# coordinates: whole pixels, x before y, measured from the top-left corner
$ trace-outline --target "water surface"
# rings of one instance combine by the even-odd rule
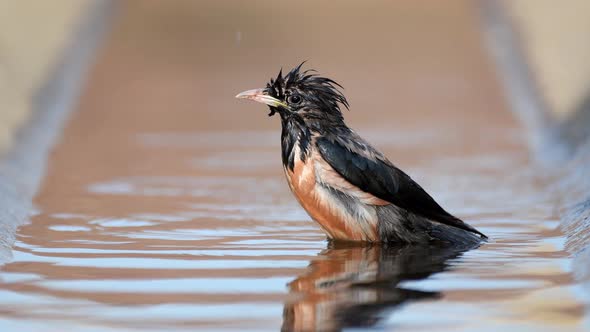
[[[484,331],[517,326],[519,330],[559,330],[579,326],[581,306],[575,297],[567,253],[563,251],[563,241],[549,203],[521,153],[516,133],[505,131],[498,151],[435,158],[407,164],[451,211],[465,218],[489,235],[492,241],[470,252],[467,248],[359,247],[328,244],[319,229],[289,195],[283,179],[270,170],[278,156],[277,140],[266,140],[279,132],[252,135],[247,132],[223,135],[227,140],[251,138],[233,154],[234,147],[210,146],[211,139],[200,134],[175,135],[151,133],[130,138],[128,149],[141,150],[129,164],[131,171],[152,163],[150,172],[158,175],[128,175],[129,169],[94,182],[75,177],[62,184],[76,194],[48,197],[31,223],[20,229],[14,251],[14,261],[2,268],[0,304],[6,326],[22,323],[19,318],[27,317],[29,328],[48,320],[56,324],[77,324],[85,328],[142,329],[273,330],[338,330],[344,327],[393,328],[400,330],[471,330],[476,323]],[[392,135],[365,128],[367,135],[388,151],[418,149],[412,142],[387,143]],[[174,151],[175,175],[158,168],[162,161],[152,160],[161,150]],[[457,144],[452,139],[441,137],[438,148]],[[254,161],[251,167],[240,167],[249,157]],[[422,148],[416,154],[428,157],[428,149]],[[518,170],[507,175],[505,169]]]

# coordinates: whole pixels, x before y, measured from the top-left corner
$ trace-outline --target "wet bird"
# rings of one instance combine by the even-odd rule
[[[301,205],[318,224],[331,240],[382,243],[427,243],[431,242],[472,243],[488,239],[485,235],[445,210],[418,184],[345,124],[340,107],[349,108],[349,104],[341,91],[342,86],[331,79],[320,76],[313,70],[301,70],[302,64],[293,69],[283,78],[282,71],[263,88],[245,91],[235,98],[248,99],[268,105],[270,109],[269,116],[280,114],[282,128],[281,141],[283,166],[289,187]]]

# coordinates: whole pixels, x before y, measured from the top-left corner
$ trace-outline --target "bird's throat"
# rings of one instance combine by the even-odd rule
[[[302,119],[298,117],[282,118],[282,132],[281,139],[282,161],[285,168],[293,171],[296,158],[300,158],[301,162],[305,162],[309,154],[310,150],[311,139],[312,139],[310,130],[306,126]]]

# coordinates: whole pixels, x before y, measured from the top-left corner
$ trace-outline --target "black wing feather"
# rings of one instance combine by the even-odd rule
[[[325,137],[318,138],[316,143],[322,157],[343,177],[352,184],[364,191],[372,194],[379,198],[392,203],[410,212],[428,219],[475,233],[487,238],[484,234],[445,211],[425,190],[400,169],[396,167],[377,151],[355,134],[351,133],[353,139],[344,140],[340,138],[329,139]]]

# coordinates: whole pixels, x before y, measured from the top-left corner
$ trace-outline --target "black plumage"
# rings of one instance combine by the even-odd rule
[[[426,218],[484,236],[484,234],[447,212],[418,184],[409,176],[390,162],[355,133],[350,133],[349,135],[330,138],[326,137],[319,138],[316,143],[323,158],[341,175],[351,183],[359,188],[410,212]],[[345,140],[353,140],[364,143],[365,150],[353,151],[346,148],[344,144],[339,142]]]
[[[343,118],[340,106],[349,107],[347,100],[340,90],[341,86],[331,79],[319,76],[312,70],[301,71],[302,64],[291,70],[284,78],[281,72],[262,89],[248,91],[236,96],[266,103],[271,109],[270,115],[280,114],[282,126],[282,160],[290,187],[302,205],[322,227],[329,237],[340,240],[354,240],[380,242],[426,242],[433,241],[456,242],[472,242],[487,238],[484,234],[447,212],[419,185],[346,125]]]

